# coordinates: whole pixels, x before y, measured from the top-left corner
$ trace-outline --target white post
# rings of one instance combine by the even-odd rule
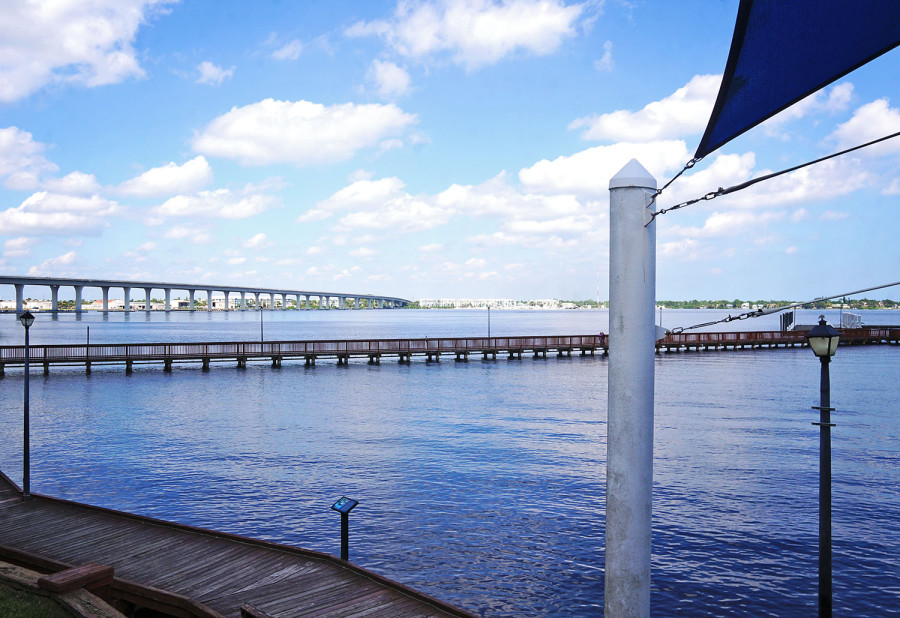
[[[651,222],[650,202],[657,181],[635,160],[631,160],[610,182],[609,334],[605,585],[604,610],[606,618],[625,618],[650,617],[651,511],[653,448],[655,326],[655,222]]]
[[[165,298],[165,311],[168,312],[171,310],[171,294],[172,288],[164,288]]]

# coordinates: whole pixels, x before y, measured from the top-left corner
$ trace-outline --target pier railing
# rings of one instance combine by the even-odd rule
[[[150,343],[30,345],[30,362],[34,364],[113,363],[130,362],[269,358],[278,359],[296,357],[304,358],[331,357],[364,357],[425,355],[433,357],[442,354],[486,353],[559,350],[568,351],[574,349],[592,351],[606,346],[605,338],[598,335],[561,336],[495,337],[348,340],[328,340],[249,342]],[[24,346],[0,346],[0,365],[24,365]]]
[[[347,340],[324,340],[249,342],[149,343],[30,345],[30,362],[48,369],[51,364],[83,364],[89,368],[91,364],[125,363],[129,370],[133,363],[163,362],[168,369],[173,362],[202,362],[206,367],[211,361],[236,360],[242,367],[248,360],[269,358],[277,365],[284,359],[301,359],[312,365],[318,358],[336,358],[339,364],[347,362],[351,357],[368,357],[371,362],[378,362],[382,356],[394,356],[407,363],[415,355],[438,361],[443,354],[456,355],[458,360],[467,360],[469,354],[483,354],[486,358],[505,353],[518,358],[527,350],[540,357],[553,350],[565,355],[580,350],[582,354],[608,350],[608,335],[573,335],[439,338]],[[806,334],[801,331],[739,331],[735,332],[705,332],[669,334],[656,343],[657,350],[666,352],[692,350],[764,348],[806,346]],[[900,326],[842,329],[841,345],[900,344]],[[0,376],[5,365],[24,365],[24,346],[0,346]]]

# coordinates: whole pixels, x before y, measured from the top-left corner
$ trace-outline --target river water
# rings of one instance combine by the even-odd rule
[[[484,361],[399,364],[388,358],[376,367],[358,359],[345,368],[326,360],[313,367],[287,361],[277,370],[262,362],[240,370],[228,362],[203,372],[199,365],[178,365],[168,374],[159,366],[138,366],[127,376],[123,367],[57,368],[31,374],[32,487],[35,492],[339,554],[339,516],[328,508],[342,494],[361,501],[350,517],[351,561],[484,616],[598,616],[603,610],[607,358],[575,356]],[[808,348],[659,354],[656,363],[653,572],[652,606],[654,616],[809,616],[816,608],[818,435],[817,416],[819,364]],[[900,615],[900,347],[896,346],[841,347],[831,365],[833,418],[834,590],[836,615],[871,616]],[[136,313],[39,315],[30,333],[32,344],[76,342],[102,342],[259,340],[259,313]],[[485,335],[488,328],[486,311],[264,311],[261,329],[265,340]],[[492,335],[590,334],[609,330],[606,311],[491,311]],[[20,481],[22,370],[9,369],[0,381],[0,469]],[[727,315],[717,311],[664,311],[663,326],[689,326]],[[22,344],[22,327],[11,314],[0,316],[0,345]],[[777,315],[706,330],[777,330]],[[862,312],[865,324],[899,323],[900,312]],[[818,311],[798,314],[798,323],[814,323]]]

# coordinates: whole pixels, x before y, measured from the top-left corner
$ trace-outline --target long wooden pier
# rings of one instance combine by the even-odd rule
[[[351,358],[362,358],[373,364],[380,363],[381,357],[395,357],[402,363],[410,363],[413,357],[423,358],[427,362],[440,361],[442,357],[465,362],[472,356],[494,361],[501,354],[513,359],[529,353],[536,358],[546,358],[548,352],[569,356],[574,351],[584,355],[608,351],[608,335],[587,335],[346,340],[325,340],[250,342],[76,344],[30,346],[30,365],[42,367],[47,374],[51,365],[80,365],[90,371],[91,365],[114,364],[124,365],[129,372],[135,364],[156,363],[169,370],[174,363],[200,363],[206,369],[214,362],[233,362],[244,368],[248,361],[270,360],[273,366],[280,366],[283,360],[301,360],[308,366],[320,359],[335,359],[338,365],[347,364]],[[671,333],[656,343],[657,352],[671,352],[698,350],[735,350],[803,346],[807,345],[805,331],[738,331],[734,332],[711,332]],[[841,345],[900,344],[900,326],[842,329]],[[24,365],[24,346],[0,346],[0,376],[6,366]]]
[[[236,618],[243,615],[282,618],[298,616],[468,617],[472,614],[330,555],[230,534],[202,529],[38,495],[22,502],[20,489],[0,471],[0,560],[43,573],[62,573],[61,579],[74,579],[80,569],[112,567],[112,583],[104,585],[105,599],[122,609],[141,607],[184,618]]]
[[[277,367],[286,359],[303,360],[308,366],[320,359],[336,359],[339,365],[346,364],[352,358],[366,358],[375,365],[383,357],[396,357],[400,362],[407,363],[416,355],[430,362],[451,356],[460,361],[467,361],[470,355],[481,354],[484,359],[496,359],[498,354],[506,354],[511,358],[521,358],[523,353],[530,353],[537,357],[546,357],[548,350],[569,356],[573,350],[592,355],[596,349],[604,349],[605,338],[600,335],[567,336],[446,338],[245,342],[108,344],[30,346],[30,364],[40,366],[48,373],[50,365],[84,365],[89,369],[92,364],[124,364],[129,372],[135,363],[162,363],[167,370],[176,362],[199,362],[207,369],[211,362],[232,361],[242,368],[250,360],[269,360]],[[24,365],[24,346],[0,346],[0,374],[4,366]]]

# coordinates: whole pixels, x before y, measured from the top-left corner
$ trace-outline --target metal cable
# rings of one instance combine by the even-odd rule
[[[877,286],[846,293],[823,297],[816,298],[812,300],[795,303],[775,308],[759,309],[732,316],[730,315],[722,319],[686,327],[680,327],[667,331],[669,333],[678,334],[686,330],[691,330],[728,322],[769,315],[797,307],[822,301],[834,299],[840,297],[850,296],[866,292],[885,288],[900,285],[900,281]]]
[[[655,219],[657,215],[680,209],[698,202],[711,200],[717,197],[740,191],[760,182],[774,178],[824,161],[833,158],[900,136],[900,131],[889,135],[804,163],[776,172],[765,175],[728,188],[720,188],[701,197],[686,201],[651,213],[651,218],[647,225]],[[687,169],[693,166],[700,159],[693,159],[680,172],[661,189],[654,194],[650,204],[653,204],[657,196]]]

